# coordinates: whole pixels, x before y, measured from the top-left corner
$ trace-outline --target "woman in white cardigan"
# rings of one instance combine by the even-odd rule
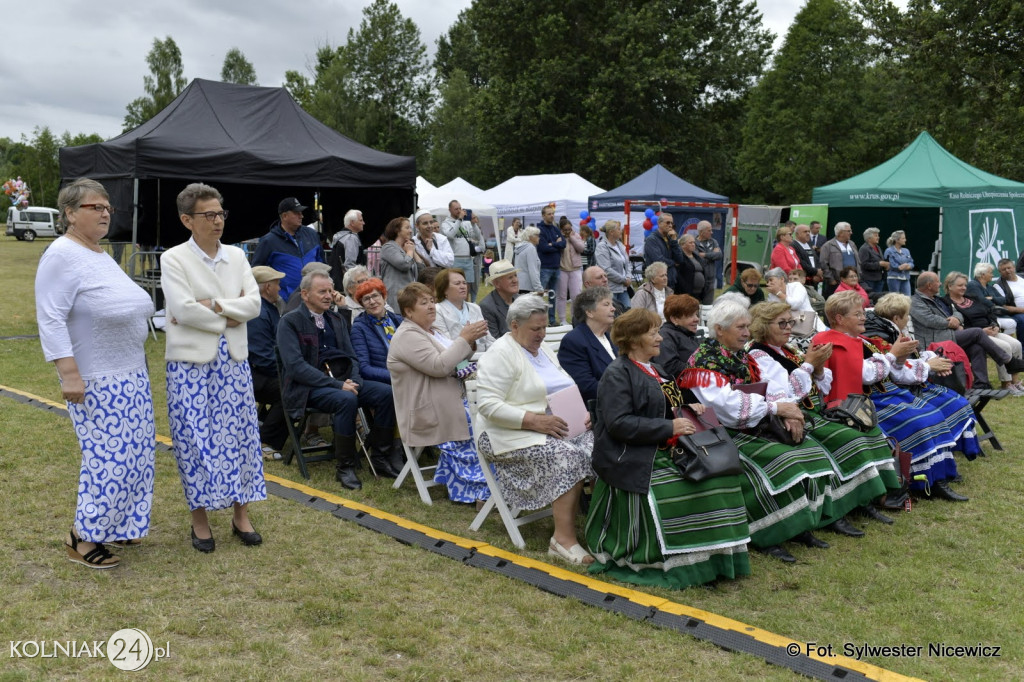
[[[451,341],[455,341],[459,336],[463,328],[468,324],[485,320],[479,305],[467,300],[469,293],[469,286],[461,268],[446,268],[437,274],[434,281],[434,291],[436,302],[436,319],[434,329]],[[485,351],[493,344],[494,338],[489,333],[476,340],[476,349],[481,352]]]
[[[588,565],[594,560],[580,545],[576,537],[575,522],[584,480],[594,474],[590,462],[594,434],[590,429],[569,440],[567,422],[548,412],[548,396],[574,384],[572,378],[561,369],[555,356],[542,344],[547,326],[548,305],[543,297],[521,296],[510,305],[507,317],[509,332],[496,341],[480,358],[478,366],[478,448],[495,467],[497,482],[508,505],[525,511],[552,505],[554,532],[549,544],[549,554],[578,565]]]
[[[216,548],[206,511],[233,507],[232,532],[246,545],[259,545],[263,540],[249,521],[246,504],[266,498],[256,407],[248,361],[246,322],[259,315],[261,303],[258,287],[242,249],[220,244],[227,212],[221,206],[222,197],[216,188],[193,182],[178,195],[177,206],[182,223],[193,234],[189,241],[166,251],[161,257],[161,280],[169,322],[166,330],[167,398],[174,453],[192,518],[192,547],[207,554]]]

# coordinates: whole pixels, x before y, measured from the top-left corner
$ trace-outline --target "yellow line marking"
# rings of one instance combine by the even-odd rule
[[[265,479],[309,495],[392,522],[402,527],[420,532],[429,537],[441,540],[494,557],[501,558],[520,566],[537,569],[560,579],[577,583],[594,590],[619,596],[641,605],[655,608],[672,614],[695,618],[720,629],[738,632],[770,645],[784,647],[795,640],[719,615],[615,584],[605,582],[540,561],[495,547],[484,541],[465,538],[423,525],[370,506],[284,478],[265,473]],[[916,678],[902,675],[868,663],[843,656],[825,657],[809,654],[808,657],[832,666],[844,667],[881,682],[924,682]],[[1,389],[59,408],[66,406],[26,392],[0,385]],[[157,434],[158,442],[171,445],[171,439]]]

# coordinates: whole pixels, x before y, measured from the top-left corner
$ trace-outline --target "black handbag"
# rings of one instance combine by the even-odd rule
[[[785,425],[784,419],[776,415],[768,414],[755,428],[744,430],[752,435],[764,438],[788,445],[799,445],[806,439],[806,432],[803,432],[798,441],[791,432]]]
[[[742,473],[738,448],[726,430],[718,422],[710,408],[705,409],[705,415],[709,415],[710,422],[686,407],[673,409],[676,416],[689,419],[698,429],[694,434],[678,436],[677,442],[672,451],[672,459],[682,475],[687,481],[699,482],[715,477]]]
[[[834,403],[823,411],[823,417],[830,421],[843,424],[851,428],[866,432],[877,426],[877,414],[874,405],[867,394],[850,394],[840,402]]]

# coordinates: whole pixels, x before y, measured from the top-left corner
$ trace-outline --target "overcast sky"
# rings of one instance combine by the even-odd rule
[[[30,138],[35,126],[49,126],[53,133],[98,133],[106,139],[120,134],[127,103],[144,94],[143,77],[149,73],[144,60],[156,37],[171,36],[181,49],[185,78],[218,79],[225,54],[232,46],[240,49],[254,66],[261,86],[282,86],[285,71],[295,69],[304,73],[319,44],[342,44],[350,28],[357,28],[368,0],[305,0],[301,2],[274,0],[110,0],[88,3],[69,0],[35,0],[19,3],[0,39],[0,136],[18,140],[23,133]],[[470,0],[396,0],[404,15],[416,23],[432,55],[436,38],[445,33]],[[782,37],[804,0],[757,0],[767,28]]]

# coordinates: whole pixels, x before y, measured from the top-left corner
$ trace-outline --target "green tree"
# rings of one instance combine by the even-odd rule
[[[869,104],[865,95],[872,49],[868,44],[866,31],[845,0],[809,0],[796,16],[771,69],[751,92],[743,133],[743,144],[738,163],[741,181],[753,200],[788,203],[809,200],[813,187],[846,178],[871,158]]]
[[[255,69],[252,63],[248,61],[240,49],[232,47],[226,54],[221,72],[221,81],[231,83],[247,85],[258,85]]]
[[[441,87],[442,104],[435,110],[428,127],[428,141],[429,147],[423,175],[445,181],[460,176],[472,182],[480,177],[478,145],[478,131],[476,109],[474,105],[474,90],[466,74],[460,70],[455,70]]]
[[[60,182],[60,177],[58,153],[60,142],[47,126],[34,128],[33,137],[29,141],[23,134],[21,140],[24,150],[19,162],[17,172],[32,189],[31,201],[32,205],[49,206],[55,205]]]
[[[164,40],[154,39],[152,48],[145,58],[150,70],[150,75],[144,76],[144,88],[146,95],[136,99],[127,105],[123,128],[126,132],[147,121],[168,105],[186,86],[180,50],[172,38],[168,35]]]

